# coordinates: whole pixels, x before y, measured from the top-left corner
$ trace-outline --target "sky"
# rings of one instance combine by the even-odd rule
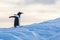
[[[23,25],[30,25],[30,24],[43,22],[49,20],[55,19],[56,18],[60,18],[60,0],[0,0],[0,28],[8,28],[13,26],[13,21],[15,20],[11,18],[10,20],[9,17],[9,16],[13,15],[19,12],[19,11],[22,12],[24,13],[21,15],[21,19],[20,22],[21,20],[20,24]]]

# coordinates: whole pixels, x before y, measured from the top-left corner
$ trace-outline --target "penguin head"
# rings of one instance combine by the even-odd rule
[[[20,17],[21,14],[24,14],[22,12],[18,12],[17,15]]]
[[[22,12],[18,12],[17,16],[18,15],[24,14]]]

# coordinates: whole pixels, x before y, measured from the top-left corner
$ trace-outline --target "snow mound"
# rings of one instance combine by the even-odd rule
[[[33,24],[24,26],[20,28],[21,27],[15,28],[0,28],[0,40],[60,40],[60,18],[58,18],[54,20],[50,20],[45,22]]]

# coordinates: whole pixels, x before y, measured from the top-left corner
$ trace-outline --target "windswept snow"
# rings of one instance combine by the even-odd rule
[[[17,28],[0,28],[0,40],[60,40],[60,18],[58,18],[54,20],[51,20],[40,23],[33,24],[24,26],[20,28],[19,27]]]

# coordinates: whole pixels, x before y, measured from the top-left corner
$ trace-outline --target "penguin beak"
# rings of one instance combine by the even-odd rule
[[[22,11],[21,14],[23,14]]]

